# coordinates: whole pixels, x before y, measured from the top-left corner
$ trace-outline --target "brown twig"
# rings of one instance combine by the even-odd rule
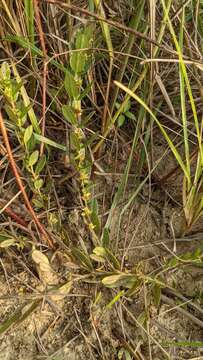
[[[34,210],[31,205],[23,184],[23,183],[19,175],[12,152],[9,141],[7,132],[1,111],[0,112],[0,127],[5,145],[7,151],[9,162],[19,188],[20,189],[24,199],[25,203],[25,204],[31,215],[33,219],[41,234],[43,235],[47,242],[49,246],[53,248],[53,244],[44,227],[40,222]]]
[[[78,12],[87,16],[89,16],[97,20],[105,22],[110,25],[117,28],[129,33],[131,33],[148,42],[155,45],[161,49],[162,49],[172,54],[177,54],[177,52],[167,47],[162,45],[148,36],[132,28],[126,26],[122,24],[115,21],[110,20],[103,17],[87,10],[81,7],[80,7],[70,4],[63,2],[60,0],[44,0],[42,1],[47,2],[53,4],[58,5],[64,8],[69,9],[73,11]]]
[[[39,8],[39,0],[34,0],[34,6],[36,18],[36,21],[39,34],[40,41],[44,59],[43,62],[43,71],[42,90],[42,123],[41,127],[42,135],[43,137],[45,135],[46,115],[46,93],[47,73],[47,63],[48,65],[47,58],[47,52],[45,44],[44,34],[43,30],[42,25]],[[40,155],[42,155],[44,150],[44,144],[45,143],[41,142],[40,147]]]

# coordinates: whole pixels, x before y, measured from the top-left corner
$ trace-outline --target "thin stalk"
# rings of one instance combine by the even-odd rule
[[[53,248],[53,244],[44,227],[40,222],[35,212],[30,203],[29,199],[25,190],[24,185],[19,175],[13,156],[8,137],[7,132],[1,112],[0,113],[0,130],[1,130],[5,145],[10,163],[10,165],[16,179],[19,189],[20,189],[24,199],[26,205],[34,221],[42,235],[43,235],[49,246]]]
[[[105,101],[103,113],[102,124],[102,134],[105,132],[107,116],[109,99],[111,80],[112,76],[113,64],[114,57],[113,48],[110,31],[109,24],[102,20],[100,20],[100,24],[102,29],[103,35],[105,39],[109,53],[110,60],[109,65],[108,77]],[[105,13],[102,5],[101,0],[94,0],[95,5],[99,14],[99,16],[105,19]]]
[[[103,138],[98,142],[93,150],[94,153],[96,153],[102,144],[104,142],[112,127],[115,123],[121,113],[122,113],[130,98],[130,97],[127,93],[125,97],[125,98],[117,111],[113,117],[110,124],[103,135]],[[160,43],[161,43],[165,30],[166,26],[166,22],[167,16],[170,10],[172,0],[168,0],[167,6],[163,21],[160,30],[157,42],[155,42],[157,46],[155,46],[153,54],[153,57],[157,57],[156,56],[158,52],[161,47]],[[141,73],[138,80],[136,82],[130,91],[134,92],[139,88],[142,82],[145,78],[149,68],[150,67],[146,66]]]
[[[161,0],[162,5],[167,21],[169,29],[175,45],[179,58],[182,71],[188,94],[190,101],[190,103],[193,114],[195,126],[198,142],[202,166],[203,164],[203,154],[202,139],[202,135],[200,131],[195,102],[193,96],[191,87],[187,73],[187,70],[184,61],[183,55],[176,36],[172,23],[167,12],[167,9],[164,0]]]
[[[25,15],[26,21],[27,31],[29,39],[29,40],[33,45],[34,43],[34,17],[33,0],[24,0]]]
[[[39,127],[37,118],[32,107],[30,106],[31,104],[29,97],[25,88],[23,84],[20,89],[21,94],[24,102],[24,105],[29,108],[28,113],[30,120],[31,123],[34,129],[37,133],[40,133],[40,129]],[[12,62],[11,64],[17,83],[22,83],[22,80],[19,74],[15,64]]]
[[[181,105],[182,117],[183,131],[184,139],[185,157],[186,161],[186,165],[189,176],[190,174],[190,155],[188,138],[187,119],[186,110],[185,91],[185,84],[184,77],[182,69],[181,64],[179,64],[179,68],[180,88]],[[180,32],[179,40],[180,50],[183,51],[183,37],[184,37],[183,33],[185,18],[185,11],[183,7],[182,14],[182,18]],[[191,179],[188,185],[188,190],[190,189],[191,183]]]
[[[47,57],[47,52],[45,44],[44,32],[43,31],[40,13],[39,8],[39,0],[34,0],[34,4],[36,19],[39,34],[41,46],[43,54],[43,71],[42,90],[42,117],[41,132],[43,137],[45,135],[46,117],[46,94],[47,74],[47,68],[48,64]],[[42,156],[44,149],[44,144],[45,143],[41,142],[40,147],[40,155]]]
[[[129,58],[135,40],[135,35],[133,34],[129,34],[128,40],[124,50],[125,53],[129,54],[129,55],[125,55],[122,65],[121,70],[120,68],[117,72],[116,79],[117,81],[122,82],[123,77],[125,73]],[[130,18],[129,27],[136,30],[137,30],[141,20],[145,3],[145,0],[140,0],[136,9],[135,14],[133,14],[131,20]],[[119,89],[116,87],[113,94],[111,104],[111,108],[110,112],[112,116],[112,114],[114,110],[116,101],[118,96]]]
[[[169,53],[175,55],[173,54],[177,54],[176,51],[171,50],[170,48],[162,45],[157,41],[155,41],[146,35],[141,32],[138,31],[115,21],[110,20],[98,15],[78,6],[72,5],[73,4],[68,4],[59,0],[42,0],[45,2],[53,4],[58,5],[67,9],[73,10],[74,12],[78,12],[91,17],[98,20],[106,23],[112,26],[128,33],[131,33],[142,39],[146,40],[147,42],[152,43],[158,47],[160,49],[164,50]],[[171,2],[171,0],[168,1]]]

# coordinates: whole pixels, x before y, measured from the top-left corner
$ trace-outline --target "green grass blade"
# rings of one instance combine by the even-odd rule
[[[109,53],[110,57],[113,57],[113,47],[110,32],[109,24],[105,23],[104,21],[100,21],[100,24],[102,29],[103,35],[105,39]],[[105,18],[105,13],[102,4],[101,0],[94,0],[95,6],[96,7],[98,12],[101,17]]]
[[[24,102],[25,107],[29,108],[28,113],[30,120],[31,123],[34,129],[37,133],[40,133],[40,128],[38,122],[38,120],[32,107],[31,108],[31,103],[28,95],[26,90],[24,86],[22,85],[20,89],[21,94]],[[15,76],[16,80],[18,83],[22,83],[22,80],[18,72],[16,65],[13,62],[12,65],[13,72]]]
[[[100,147],[105,140],[108,134],[112,127],[115,123],[130,99],[130,97],[127,93],[120,107],[115,114],[112,119],[110,124],[108,124],[108,128],[104,131],[103,137],[97,144],[93,150],[93,152],[97,152]],[[170,10],[172,2],[172,0],[169,0],[167,4],[166,10],[163,21],[161,25],[160,31],[158,37],[158,42],[161,43],[165,31],[166,25],[166,20]],[[149,68],[150,67],[146,66],[141,73],[138,79],[132,87],[132,92],[135,92],[140,86],[142,82],[146,77]],[[158,52],[160,48],[156,47],[154,49],[153,55],[155,58]]]
[[[126,47],[125,47],[123,52],[124,52],[129,55],[125,55],[125,57],[121,66],[121,69],[118,69],[117,73],[116,78],[117,81],[122,82],[123,77],[125,73],[127,65],[128,65],[129,56],[133,47],[135,39],[135,35],[133,34],[129,34],[129,35]],[[129,27],[134,29],[137,30],[141,20],[145,4],[145,0],[140,0],[131,18],[129,23]],[[114,90],[114,93],[112,97],[111,110],[111,115],[114,111],[115,105],[117,98],[119,90],[117,86]]]
[[[34,44],[34,9],[33,0],[24,0],[25,14],[27,30],[30,42],[33,44]]]
[[[103,138],[98,142],[93,151],[93,152],[97,152],[97,151],[102,144],[105,140],[113,124],[115,124],[116,121],[121,113],[122,113],[130,98],[130,97],[131,96],[127,95],[122,103],[116,113],[113,117],[111,121],[111,124],[108,126],[103,135]],[[133,88],[133,89],[135,92],[140,85],[145,77],[146,73],[147,72],[143,71],[140,76],[135,85]]]
[[[34,132],[34,136],[37,141],[42,142],[48,145],[63,151],[67,152],[67,147],[66,147],[63,145],[59,144],[52,140],[39,134],[35,133]]]
[[[181,347],[197,347],[202,348],[203,346],[203,341],[176,341],[178,342],[174,341],[167,341],[163,343],[162,342],[162,346],[166,347],[170,346]],[[195,359],[197,360],[201,358],[199,357],[197,358]]]
[[[146,104],[143,100],[134,93],[132,91],[122,84],[116,81],[114,81],[115,85],[117,86],[124,91],[131,97],[135,99],[138,103],[144,107],[145,109],[151,116],[158,126],[166,140],[178,163],[185,175],[188,180],[189,182],[190,180],[190,174],[188,174],[187,167],[185,166],[183,161],[180,155],[170,138],[166,132],[164,128],[154,114]]]
[[[187,73],[187,70],[184,62],[183,55],[176,36],[172,23],[167,12],[167,10],[166,5],[164,0],[161,0],[162,5],[167,21],[169,29],[175,45],[177,53],[178,53],[180,64],[185,82],[188,94],[190,101],[191,108],[193,113],[194,120],[197,138],[198,140],[199,149],[201,157],[201,162],[203,166],[203,154],[202,139],[202,135],[200,130],[199,125],[196,108],[194,99],[191,87]]]
[[[13,42],[25,49],[31,50],[33,56],[37,56],[42,57],[44,56],[42,51],[36,46],[30,42],[26,39],[21,36],[15,35],[8,35],[2,39],[5,41],[12,42]],[[55,66],[60,70],[64,72],[68,71],[67,70],[65,66],[64,66],[54,59],[50,58],[52,57],[47,57],[48,61],[50,61],[50,65],[51,64]]]
[[[8,329],[15,325],[19,325],[22,322],[34,312],[39,305],[41,301],[42,300],[36,300],[36,301],[28,303],[25,304],[21,306],[15,311],[13,315],[12,315],[7,319],[3,322],[1,323],[0,328],[0,335],[4,334]]]
[[[103,112],[102,127],[102,133],[105,131],[107,119],[108,107],[109,98],[110,90],[110,86],[112,81],[113,61],[114,57],[112,39],[111,41],[110,27],[107,23],[101,20],[100,23],[102,30],[104,38],[106,42],[109,53],[109,58],[110,56],[108,75],[107,85],[105,97],[105,103]],[[99,14],[102,18],[105,18],[105,13],[102,4],[101,0],[94,0],[95,6],[96,7]]]
[[[183,130],[184,138],[184,143],[185,153],[186,165],[188,173],[189,175],[190,173],[190,155],[188,138],[187,121],[186,109],[185,90],[185,83],[183,71],[181,66],[179,63],[179,68],[180,88],[181,105],[182,117]],[[185,17],[185,11],[183,7],[182,14],[182,18],[180,31],[179,44],[181,52],[183,51],[183,39],[184,35],[183,33]],[[190,188],[191,184],[191,180],[189,184],[188,182],[188,188]]]

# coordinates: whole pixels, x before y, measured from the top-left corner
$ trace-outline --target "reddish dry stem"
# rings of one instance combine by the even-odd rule
[[[17,223],[27,228],[28,224],[27,222],[20,217],[9,207],[8,207],[3,211],[9,216],[17,222],[15,223]]]
[[[13,156],[8,137],[7,132],[2,115],[1,111],[0,113],[0,130],[1,130],[4,141],[8,156],[9,162],[19,188],[24,198],[25,204],[39,230],[46,240],[49,245],[53,248],[53,244],[48,235],[44,227],[40,222],[35,213],[34,210],[31,205],[23,184],[23,183],[19,175]]]
[[[36,20],[39,33],[40,41],[44,57],[46,57],[47,52],[46,51],[45,43],[44,39],[44,35],[42,27],[41,19],[39,9],[39,0],[34,0],[34,7],[36,16]]]

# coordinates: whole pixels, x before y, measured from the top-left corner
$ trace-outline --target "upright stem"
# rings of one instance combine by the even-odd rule
[[[46,231],[44,227],[40,222],[36,215],[34,210],[31,205],[28,197],[26,192],[24,188],[24,185],[19,175],[13,156],[8,137],[7,131],[5,126],[3,117],[1,111],[0,112],[0,129],[2,133],[3,138],[7,152],[9,161],[10,161],[10,165],[16,179],[16,181],[21,192],[24,198],[25,203],[33,219],[39,230],[46,240],[49,246],[53,248],[53,243]]]

